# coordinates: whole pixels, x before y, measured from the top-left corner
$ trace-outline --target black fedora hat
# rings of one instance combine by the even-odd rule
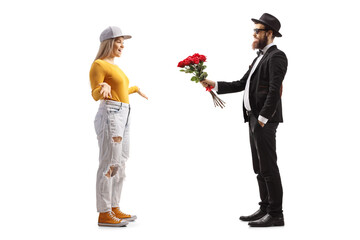
[[[275,36],[278,37],[282,37],[282,36],[279,32],[281,25],[279,20],[275,17],[267,13],[264,13],[260,18],[259,20],[251,18],[253,19],[251,19],[255,24],[259,23],[263,24],[268,27],[272,30],[273,30]]]

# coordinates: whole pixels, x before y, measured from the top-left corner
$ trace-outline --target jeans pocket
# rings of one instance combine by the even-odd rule
[[[120,112],[121,108],[116,106],[107,106],[107,113],[110,114],[115,114]]]

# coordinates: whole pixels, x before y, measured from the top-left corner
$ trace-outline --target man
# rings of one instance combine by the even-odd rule
[[[278,19],[269,14],[264,13],[259,20],[255,19],[251,19],[255,24],[254,34],[253,49],[259,49],[258,56],[252,63],[243,78],[238,81],[230,82],[215,82],[207,79],[201,82],[204,87],[212,86],[217,93],[221,94],[239,92],[244,90],[244,94],[243,109],[245,122],[249,122],[250,143],[252,155],[253,167],[254,171],[257,175],[257,179],[260,193],[260,209],[253,214],[248,216],[241,216],[239,220],[248,221],[250,226],[255,227],[284,226],[284,222],[282,206],[282,200],[283,192],[279,170],[277,165],[276,144],[276,130],[280,122],[283,122],[282,113],[281,97],[282,91],[282,82],[285,76],[287,69],[287,59],[285,54],[276,47],[273,42],[275,37],[279,37],[283,36],[279,32],[281,24]]]

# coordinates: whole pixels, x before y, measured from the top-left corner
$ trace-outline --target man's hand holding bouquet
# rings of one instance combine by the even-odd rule
[[[196,53],[195,54],[186,58],[178,63],[178,67],[182,68],[184,68],[180,70],[181,72],[190,73],[194,74],[194,75],[191,79],[191,81],[195,81],[196,83],[204,81],[208,75],[204,70],[207,66],[203,64],[206,60],[206,56]],[[223,101],[212,91],[213,87],[207,83],[203,83],[202,85],[206,87],[206,91],[209,91],[213,99],[214,104],[216,108],[216,106],[220,106],[221,108],[225,107],[225,102]]]

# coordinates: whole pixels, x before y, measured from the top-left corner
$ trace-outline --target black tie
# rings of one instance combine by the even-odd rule
[[[253,62],[250,66],[249,64],[249,69],[251,69],[255,63],[256,61],[256,59],[257,59],[261,56],[259,55],[263,55],[263,51],[261,50],[259,50],[255,53],[257,53],[257,57],[256,58]]]

